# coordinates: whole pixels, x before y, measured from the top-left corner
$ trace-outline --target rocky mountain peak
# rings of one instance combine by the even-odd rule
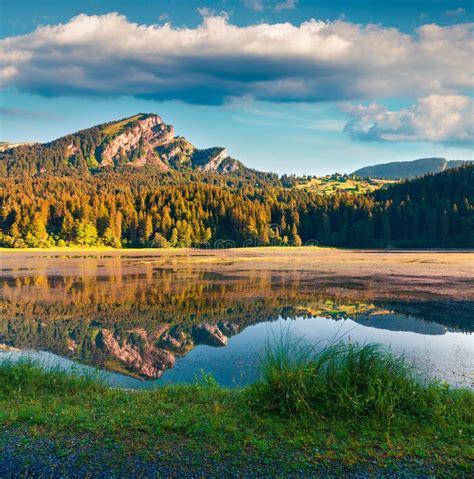
[[[195,169],[210,173],[230,173],[242,167],[240,163],[230,158],[226,148],[216,147],[205,149],[198,149],[183,137],[175,135],[173,126],[164,123],[160,116],[153,114],[140,114],[135,116],[107,126],[103,131],[110,137],[101,152],[101,160],[100,167],[112,166],[120,162],[136,167],[140,167],[149,164],[159,167],[163,171],[174,169],[178,170]]]
[[[4,146],[0,151],[0,164],[8,175],[15,175],[20,171],[31,175],[56,174],[69,174],[71,170],[94,173],[103,169],[127,167],[141,168],[147,165],[162,171],[176,171],[199,170],[205,173],[230,173],[244,168],[241,163],[231,158],[225,148],[219,147],[204,149],[198,149],[182,136],[176,136],[173,126],[165,123],[159,115],[141,113],[131,117],[97,126],[68,135],[46,144]],[[28,164],[24,164],[26,157]]]

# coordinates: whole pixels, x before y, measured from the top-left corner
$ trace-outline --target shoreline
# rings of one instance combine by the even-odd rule
[[[157,269],[188,270],[200,274],[212,272],[221,276],[223,280],[235,277],[245,280],[248,276],[264,276],[291,282],[295,277],[309,287],[342,295],[356,291],[369,292],[372,297],[381,299],[395,296],[414,299],[425,295],[433,299],[474,301],[474,251],[444,250],[353,250],[313,247],[263,247],[225,250],[170,249],[138,249],[120,250],[114,249],[0,250],[0,277],[27,276],[34,263],[34,274],[72,276],[96,275],[99,261],[102,274],[113,276],[117,274],[116,267],[120,265],[121,274],[151,272]],[[89,267],[84,269],[85,260]]]
[[[315,251],[339,251],[354,252],[377,253],[399,253],[442,252],[474,253],[474,248],[356,248],[328,246],[305,245],[301,246],[259,246],[224,248],[164,248],[130,247],[132,248],[116,248],[108,246],[73,246],[57,247],[57,246],[45,248],[38,247],[30,248],[20,248],[0,247],[0,253],[15,252],[75,252],[101,252],[105,251],[112,252],[154,252],[158,253],[175,252],[196,252],[200,253],[207,252],[211,253],[220,251],[227,252],[235,251],[239,252],[246,251],[300,251],[304,250]]]

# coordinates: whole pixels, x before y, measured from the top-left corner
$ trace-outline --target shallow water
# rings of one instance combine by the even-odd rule
[[[252,270],[249,264],[231,274],[222,274],[217,264],[212,267],[170,259],[157,263],[148,256],[114,257],[88,255],[82,258],[24,256],[19,260],[2,262],[0,274],[0,357],[20,358],[28,355],[50,366],[59,363],[64,367],[99,367],[112,385],[131,388],[152,388],[167,382],[194,382],[202,371],[211,372],[222,386],[237,386],[257,380],[259,356],[268,343],[288,334],[319,348],[337,340],[365,343],[376,342],[398,354],[404,354],[424,376],[442,379],[454,385],[472,386],[474,365],[474,302],[427,296],[386,295],[374,288],[355,288],[351,281],[328,284],[297,271]]]

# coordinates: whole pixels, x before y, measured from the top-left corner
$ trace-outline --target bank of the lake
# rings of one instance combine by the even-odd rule
[[[331,366],[312,384],[319,359],[288,361],[288,357],[275,355],[265,360],[262,381],[256,385],[234,390],[220,388],[211,377],[204,375],[193,385],[174,385],[141,392],[111,389],[94,378],[54,371],[45,371],[31,363],[3,363],[0,367],[0,470],[15,477],[276,477],[355,476],[419,477],[434,476],[472,477],[473,467],[472,442],[474,406],[474,395],[471,391],[453,389],[432,383],[414,382],[398,370],[401,363],[367,350]],[[343,389],[333,389],[343,376],[348,380]],[[373,367],[365,369],[361,366],[368,361]],[[322,360],[330,365],[331,357]]]
[[[225,249],[138,249],[88,248],[10,249],[0,248],[0,276],[9,276],[13,271],[25,275],[33,263],[36,274],[61,275],[96,274],[93,268],[88,270],[82,266],[84,259],[102,258],[106,262],[104,272],[108,272],[106,267],[119,259],[136,260],[134,264],[126,265],[129,272],[140,272],[144,266],[170,268],[192,268],[240,277],[259,272],[288,273],[297,273],[304,276],[307,280],[317,282],[321,288],[332,288],[336,293],[346,289],[369,290],[384,298],[403,295],[412,299],[422,295],[430,295],[452,301],[465,300],[474,301],[474,250],[359,250],[313,247],[268,247]]]

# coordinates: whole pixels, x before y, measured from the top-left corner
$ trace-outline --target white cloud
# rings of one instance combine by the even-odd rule
[[[324,120],[318,120],[310,123],[307,127],[308,129],[326,131],[340,132],[344,129],[346,122],[342,120],[336,119],[326,119]]]
[[[295,9],[298,2],[298,0],[286,0],[281,2],[280,2],[275,5],[274,9],[276,12],[280,12],[286,10],[290,10]]]
[[[464,14],[466,12],[464,8],[460,7],[457,8],[452,10],[448,10],[444,13],[448,16],[456,16]]]
[[[244,5],[248,8],[253,10],[259,12],[270,9],[274,10],[276,12],[281,12],[285,10],[291,10],[295,9],[298,3],[298,0],[284,0],[280,1],[264,0],[244,0]]]
[[[214,9],[207,7],[199,7],[201,8],[197,8],[198,13],[203,17],[205,17],[212,16],[216,14],[216,12]]]
[[[472,60],[474,24],[461,24],[448,27],[424,25],[411,34],[375,25],[360,26],[346,21],[327,22],[310,20],[298,25],[287,23],[268,24],[264,23],[242,27],[231,24],[225,15],[209,16],[207,11],[201,25],[194,28],[175,28],[171,25],[145,25],[129,22],[127,18],[116,13],[99,16],[80,15],[63,24],[40,27],[30,34],[0,39],[0,86],[16,86],[19,90],[47,95],[81,95],[85,94],[109,96],[126,95],[157,99],[177,99],[192,103],[221,104],[229,97],[245,96],[268,101],[374,100],[395,96],[418,97],[433,94],[460,94],[474,87],[474,69]]]
[[[346,123],[344,130],[354,138],[364,141],[426,141],[451,145],[462,145],[474,148],[474,102],[473,98],[457,95],[432,95],[419,99],[417,103],[408,108],[401,109],[397,111],[389,110],[375,103],[367,105],[341,105],[340,109],[351,117],[350,121]]]
[[[244,4],[246,7],[259,12],[264,10],[265,8],[265,6],[263,0],[244,0]]]

